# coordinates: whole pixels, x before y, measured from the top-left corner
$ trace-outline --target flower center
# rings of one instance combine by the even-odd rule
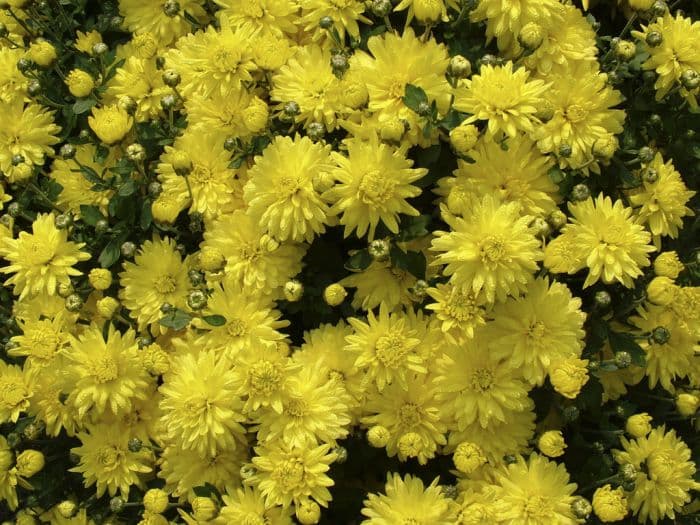
[[[191,181],[196,184],[203,185],[211,182],[213,178],[213,174],[210,169],[200,164],[194,164],[193,168],[189,175],[188,175]]]
[[[240,337],[246,333],[246,325],[241,319],[235,318],[228,322],[226,326],[226,330],[228,334],[234,337]]]
[[[100,448],[97,453],[97,462],[101,465],[106,468],[112,468],[116,466],[119,461],[121,453],[113,446],[109,446]]]
[[[279,194],[286,197],[290,197],[296,194],[300,189],[300,185],[298,179],[294,177],[284,176],[278,180],[279,188]]]
[[[400,407],[399,412],[399,419],[403,427],[408,428],[412,428],[419,425],[421,421],[421,417],[420,410],[419,406],[414,403],[406,403]]]
[[[646,461],[648,472],[648,477],[655,481],[667,481],[672,479],[676,463],[672,453],[665,451],[654,451],[649,456]]]
[[[304,477],[304,468],[302,463],[296,459],[290,459],[278,464],[272,472],[272,478],[279,483],[284,491],[287,492],[299,488],[303,481]]]
[[[566,119],[570,122],[574,123],[582,121],[586,119],[588,112],[584,108],[577,104],[573,104],[566,109]]]
[[[378,170],[370,170],[364,174],[360,183],[358,191],[358,195],[361,201],[366,204],[375,205],[383,204],[393,196],[394,183],[390,178],[383,174]]]
[[[264,360],[256,363],[251,367],[249,374],[251,389],[254,394],[268,396],[276,391],[281,380],[282,375],[278,367],[269,361]]]
[[[155,289],[159,294],[164,295],[173,293],[176,289],[176,282],[173,277],[168,275],[160,276],[155,280],[154,285],[153,285]]]
[[[601,235],[600,240],[607,245],[618,246],[624,245],[626,236],[625,234],[626,232],[620,225],[610,224]]]
[[[301,418],[305,416],[307,410],[307,406],[306,402],[302,399],[293,399],[286,405],[285,410],[286,414],[293,418]]]
[[[462,291],[454,290],[445,307],[446,314],[453,319],[463,322],[471,320],[479,316],[479,308],[473,296],[460,292]]]
[[[526,333],[527,337],[534,340],[538,340],[542,338],[545,334],[546,330],[546,326],[543,322],[538,320],[539,321],[534,321],[530,322],[529,326]]]
[[[217,70],[225,73],[235,71],[238,67],[241,60],[241,51],[231,47],[220,46],[212,51],[212,58],[213,64]]]
[[[239,255],[241,259],[250,262],[254,262],[259,258],[260,254],[260,249],[258,245],[251,242],[246,244],[242,245],[239,250]]]
[[[479,249],[480,257],[485,264],[490,265],[500,262],[506,257],[506,243],[502,236],[498,235],[488,235],[480,244]]]
[[[401,333],[391,333],[378,338],[375,344],[375,352],[378,359],[386,368],[398,368],[402,363],[406,354],[408,353],[408,348],[406,344],[406,339]]]
[[[471,386],[472,390],[482,393],[484,393],[488,391],[492,388],[494,379],[492,371],[484,368],[480,368],[475,370],[472,374],[471,379]]]
[[[552,510],[547,498],[537,495],[539,496],[532,496],[525,505],[525,513],[528,518],[541,519],[546,519],[552,516]]]
[[[30,333],[27,338],[31,347],[31,355],[43,359],[50,359],[54,354],[59,343],[58,336],[52,330],[45,328],[38,328]]]
[[[27,392],[23,384],[16,382],[5,381],[7,382],[0,383],[0,406],[8,408],[13,408],[22,403],[27,396]]]
[[[31,239],[29,246],[29,255],[33,264],[43,265],[49,263],[53,258],[55,254],[53,249],[50,243],[41,242],[39,239]]]
[[[118,366],[114,359],[110,356],[104,356],[91,363],[91,372],[96,382],[102,384],[114,380],[118,377]]]
[[[390,84],[387,91],[390,98],[397,99],[401,99],[405,95],[405,91],[406,81],[398,79],[394,79]]]

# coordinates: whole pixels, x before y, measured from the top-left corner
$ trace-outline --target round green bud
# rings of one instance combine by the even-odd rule
[[[129,241],[125,241],[122,245],[121,244],[120,251],[123,257],[129,258],[133,256],[135,254],[136,250],[136,246],[133,242]]]
[[[76,147],[72,144],[67,143],[60,147],[59,155],[64,159],[70,159],[74,158],[76,153]]]
[[[658,174],[656,170],[652,168],[647,168],[643,170],[642,175],[644,182],[651,184],[657,182],[658,178]]]
[[[596,307],[602,309],[606,309],[611,305],[612,301],[611,295],[606,290],[601,290],[595,293],[594,299]]]
[[[70,295],[65,299],[65,306],[68,311],[74,313],[80,311],[83,306],[83,301],[80,295],[74,293]]]
[[[669,340],[671,335],[668,329],[662,326],[658,326],[652,330],[650,338],[653,343],[660,345],[666,344]]]
[[[118,496],[114,496],[116,497],[111,498],[109,504],[110,509],[112,512],[117,513],[121,512],[124,508],[124,503],[125,503],[124,499]]]
[[[129,451],[134,453],[139,452],[142,448],[142,442],[139,438],[135,437],[131,438],[128,442],[128,449]]]
[[[656,47],[660,45],[663,41],[663,37],[661,33],[657,31],[651,31],[646,34],[645,42],[651,47]]]
[[[197,289],[198,290],[193,290],[188,294],[187,301],[189,308],[195,311],[200,310],[206,306],[207,302],[207,296],[205,292]]]
[[[684,71],[681,75],[681,83],[685,89],[690,90],[694,90],[700,86],[700,75],[697,71],[690,69]]]
[[[371,257],[375,260],[379,261],[383,261],[389,258],[390,252],[391,247],[390,242],[384,239],[374,239],[369,245],[368,250]]]
[[[170,303],[165,302],[161,305],[160,309],[161,313],[166,314],[167,314],[174,310],[174,306]]]
[[[72,223],[72,216],[68,213],[64,214],[60,214],[55,217],[55,225],[57,229],[65,229],[69,227]]]
[[[150,196],[154,198],[158,196],[162,191],[162,185],[160,182],[154,181],[148,184],[148,190],[149,196]]]
[[[590,190],[586,184],[580,183],[573,187],[571,195],[571,199],[578,202],[583,201],[587,199],[591,196]]]
[[[570,158],[573,152],[571,145],[564,143],[562,143],[559,148],[558,155],[563,158]]]
[[[564,408],[562,412],[564,419],[568,422],[572,422],[577,420],[579,416],[579,409],[574,405],[569,405]]]
[[[644,146],[638,150],[638,158],[641,162],[646,163],[653,161],[655,154],[653,149],[647,146]]]
[[[470,61],[462,55],[454,55],[450,60],[448,67],[448,72],[452,77],[457,78],[464,78],[468,77],[471,73],[472,69]]]
[[[333,27],[334,23],[333,19],[329,16],[323,16],[319,21],[319,25],[322,29],[327,30],[331,29]]]
[[[632,361],[632,357],[628,352],[624,351],[620,351],[615,353],[614,358],[614,362],[617,367],[621,369],[627,368],[631,365]]]
[[[128,146],[126,150],[127,158],[134,162],[139,162],[143,161],[146,157],[146,152],[144,147],[137,143],[135,143]]]
[[[283,112],[286,117],[290,118],[294,117],[300,113],[300,108],[297,102],[293,101],[290,101],[284,104]]]
[[[33,97],[38,95],[41,93],[42,89],[41,83],[36,79],[33,79],[28,83],[27,88],[27,94]]]
[[[325,128],[322,123],[316,122],[311,122],[307,127],[307,134],[312,140],[317,141],[321,140],[325,134]]]
[[[99,219],[95,224],[95,229],[96,233],[101,234],[107,232],[109,229],[109,222],[105,219]]]
[[[634,482],[636,479],[637,471],[633,464],[628,463],[620,465],[619,470],[618,470],[621,477],[625,482]]]
[[[390,0],[373,0],[371,4],[371,10],[374,15],[380,17],[384,17],[388,15],[391,11],[393,7]]]
[[[167,94],[161,98],[160,103],[161,106],[165,111],[174,109],[177,103],[177,100],[174,94]]]
[[[163,6],[163,11],[167,16],[172,18],[180,14],[181,7],[178,1],[174,0],[167,0]]]
[[[175,87],[180,84],[181,80],[181,76],[176,70],[172,69],[168,69],[163,72],[162,78],[165,85],[171,87]]]
[[[20,204],[16,202],[13,202],[8,205],[7,210],[9,216],[15,218],[21,215],[21,209]]]
[[[584,498],[580,496],[576,496],[574,500],[571,505],[571,509],[575,517],[581,520],[587,519],[593,510],[591,504]]]

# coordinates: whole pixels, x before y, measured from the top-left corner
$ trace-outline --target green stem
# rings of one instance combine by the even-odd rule
[[[612,481],[618,479],[618,474],[616,474],[609,477],[601,479],[602,480],[597,480],[589,485],[580,490],[581,494],[591,490],[592,489],[602,485],[610,481]]]
[[[461,9],[457,19],[452,23],[450,27],[454,29],[463,21],[470,10],[471,4],[471,0],[465,0],[464,4]]]

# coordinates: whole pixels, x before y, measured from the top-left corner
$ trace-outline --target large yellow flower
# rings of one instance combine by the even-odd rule
[[[118,102],[121,97],[130,96],[137,104],[137,110],[135,114],[135,122],[145,122],[152,119],[157,119],[162,112],[160,101],[163,96],[174,93],[172,89],[163,83],[163,72],[157,69],[154,58],[141,58],[134,56],[129,56],[121,67],[117,69],[114,77],[110,80],[105,99],[106,103]]]
[[[124,24],[127,29],[137,35],[148,33],[153,34],[161,46],[167,46],[181,36],[190,32],[192,28],[190,23],[184,16],[185,11],[200,23],[206,19],[206,12],[203,6],[205,0],[182,0],[177,3],[179,9],[175,16],[169,16],[164,9],[166,2],[162,0],[119,0],[119,10],[124,19]]]
[[[297,0],[214,0],[220,8],[215,14],[220,18],[227,17],[233,26],[243,26],[251,29],[256,33],[273,34],[278,38],[283,34],[293,35],[298,31],[296,23],[298,12]]]
[[[306,31],[313,35],[315,39],[324,37],[324,32],[318,30],[318,24],[320,19],[327,16],[331,18],[342,39],[347,31],[352,37],[357,39],[361,36],[358,21],[367,24],[372,22],[363,15],[366,8],[366,4],[360,0],[298,0],[302,10],[302,15],[299,21]]]
[[[298,136],[294,138],[278,136],[264,151],[262,155],[255,158],[255,164],[248,172],[249,179],[244,188],[244,198],[248,206],[247,214],[268,234],[279,241],[311,242],[316,234],[323,233],[328,222],[328,206],[322,199],[316,187],[318,177],[322,177],[332,168],[329,155],[330,147],[315,143],[308,138]]]
[[[465,81],[464,86],[457,89],[455,93],[454,106],[457,110],[472,114],[464,122],[469,123],[482,120],[487,120],[488,133],[493,136],[498,136],[501,131],[514,138],[519,131],[532,132],[534,124],[539,124],[536,114],[543,104],[543,94],[550,86],[542,80],[529,78],[529,72],[524,68],[513,70],[513,63],[509,61],[503,66],[484,65],[478,74]]]
[[[640,523],[650,520],[654,524],[666,518],[675,518],[675,514],[692,499],[691,492],[700,490],[700,483],[694,480],[696,465],[691,460],[691,452],[688,446],[678,437],[673,429],[666,432],[664,425],[653,429],[647,436],[631,440],[620,437],[623,449],[613,451],[615,460],[621,465],[630,464],[636,469],[635,489],[626,495],[630,506]]]
[[[223,504],[218,515],[213,522],[216,525],[229,525],[233,523],[244,524],[251,524],[292,525],[291,514],[291,509],[284,509],[280,507],[271,507],[265,503],[265,498],[257,488],[243,486],[221,496]]]
[[[21,299],[46,293],[51,296],[55,294],[58,286],[70,284],[70,276],[79,276],[83,273],[73,267],[76,263],[90,259],[90,254],[79,250],[86,244],[68,241],[68,230],[55,228],[55,214],[39,214],[32,225],[32,234],[22,230],[16,239],[5,237],[0,240],[0,255],[10,264],[0,269],[1,273],[14,274],[5,281],[5,285],[13,285],[13,293]]]
[[[485,323],[486,315],[486,307],[473,292],[466,292],[452,283],[445,284],[438,284],[434,287],[427,290],[428,295],[434,300],[425,307],[435,312],[435,316],[445,337],[453,344],[459,344],[465,338],[474,338],[475,329]]]
[[[356,288],[352,301],[352,307],[356,309],[369,310],[373,309],[383,303],[392,310],[401,305],[407,306],[413,304],[413,296],[411,292],[417,278],[408,271],[392,266],[391,261],[373,261],[365,270],[351,274],[341,280],[340,284],[346,287]]]
[[[0,359],[0,424],[8,422],[14,423],[18,420],[20,413],[26,411],[29,406],[33,388],[31,382],[31,375],[23,371],[19,366],[8,364],[4,361]]]
[[[9,103],[13,102],[18,98],[22,98],[25,94],[28,82],[28,78],[23,75],[16,66],[18,60],[24,56],[24,50],[20,47],[15,48],[7,47],[2,47],[0,50],[0,101],[3,103]]]
[[[8,355],[15,357],[26,356],[25,367],[35,367],[42,368],[53,363],[59,351],[68,344],[68,333],[65,329],[66,324],[61,313],[52,319],[48,318],[33,320],[18,320],[17,324],[22,331],[22,335],[15,336],[10,339],[16,345],[7,351]]]
[[[442,213],[452,232],[437,231],[430,250],[439,252],[432,265],[445,265],[442,272],[451,278],[451,283],[475,294],[483,294],[487,302],[502,301],[509,295],[515,295],[525,290],[527,285],[532,279],[542,255],[539,243],[529,225],[531,217],[521,215],[520,205],[514,202],[501,204],[489,194],[471,209],[469,215],[462,218]]]
[[[421,193],[421,189],[411,184],[427,174],[427,168],[412,168],[413,162],[406,157],[405,149],[396,149],[379,141],[374,134],[369,141],[355,139],[346,141],[348,156],[335,152],[331,155],[338,166],[331,173],[337,183],[322,196],[333,204],[331,212],[340,215],[339,223],[345,227],[343,236],[347,237],[355,230],[358,237],[362,237],[369,231],[368,237],[370,241],[374,239],[375,231],[380,221],[393,233],[398,233],[399,229],[398,217],[402,213],[415,216],[420,213],[405,200],[417,196]]]

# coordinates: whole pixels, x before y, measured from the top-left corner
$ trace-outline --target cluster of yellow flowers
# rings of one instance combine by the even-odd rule
[[[653,75],[657,103],[677,95],[684,111],[696,111],[700,85],[700,25],[660,1],[617,0],[625,28],[600,57],[595,25],[582,6],[563,0],[120,0],[110,19],[124,38],[112,41],[91,22],[62,43],[39,31],[43,1],[0,1],[0,210],[0,256],[8,294],[2,308],[10,326],[0,371],[0,467],[0,515],[19,523],[94,524],[316,524],[332,509],[333,491],[342,487],[341,466],[360,461],[346,443],[359,437],[384,456],[412,466],[410,473],[384,472],[385,488],[366,483],[361,512],[367,525],[561,525],[626,519],[655,523],[699,510],[691,448],[672,425],[630,405],[617,413],[624,430],[601,426],[616,439],[608,456],[613,476],[582,489],[561,459],[576,436],[568,427],[584,409],[608,406],[634,389],[671,395],[672,415],[693,432],[700,430],[700,286],[680,277],[689,267],[667,243],[678,239],[695,197],[663,147],[651,140],[624,162],[625,97],[617,87],[631,63]],[[61,442],[64,470],[104,503],[96,519],[92,504],[58,487],[59,499],[26,503],[32,480],[56,458],[43,455]],[[45,91],[48,73],[64,82],[62,98]],[[342,245],[340,257],[313,253],[320,243]],[[473,51],[458,35],[469,28],[479,34]],[[610,304],[625,296],[625,318]],[[452,465],[438,469],[439,456],[451,456]],[[354,523],[358,516],[335,517],[333,523]],[[587,388],[599,398],[581,402]],[[32,210],[30,196],[44,207]]]

